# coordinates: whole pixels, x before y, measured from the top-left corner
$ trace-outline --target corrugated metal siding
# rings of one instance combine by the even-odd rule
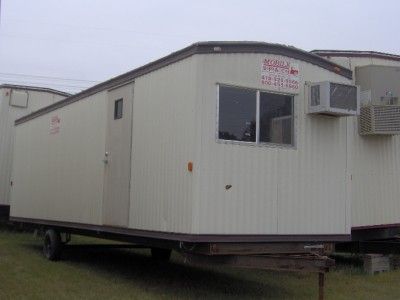
[[[195,232],[206,234],[212,233],[225,234],[349,234],[350,228],[346,217],[348,206],[348,186],[346,180],[346,119],[323,116],[312,116],[304,114],[307,103],[305,99],[304,82],[309,81],[317,82],[327,80],[347,83],[350,82],[337,75],[321,69],[313,65],[298,61],[300,68],[302,82],[300,92],[295,97],[296,148],[292,149],[263,146],[253,146],[218,143],[216,139],[216,109],[217,105],[216,84],[221,83],[268,90],[261,83],[261,62],[268,55],[252,54],[223,54],[211,56],[202,56],[199,62],[201,78],[199,82],[202,88],[198,101],[201,102],[201,125],[202,130],[199,191],[200,195],[195,218]],[[231,189],[225,190],[227,184],[233,185]]]
[[[354,133],[354,151],[353,155],[354,163],[354,180],[352,190],[352,226],[366,226],[388,224],[400,223],[400,159],[399,155],[400,151],[400,136],[379,137],[375,136],[365,137],[358,134],[357,121],[355,117],[351,125]],[[400,67],[400,62],[380,59],[356,58],[350,58],[351,64],[353,68],[360,66],[372,65],[385,66],[395,66]]]
[[[195,157],[198,137],[196,135],[195,123],[196,57],[192,57],[146,75],[135,80],[133,112],[131,199],[129,228],[190,233],[192,221],[193,193],[193,186],[197,176],[198,161]],[[194,161],[194,173],[188,172],[186,164],[190,161]]]
[[[44,92],[32,91],[25,91],[28,95],[28,107],[26,108],[14,107],[9,105],[10,99],[10,95],[6,95],[7,91],[9,94],[12,90],[8,88],[2,88],[0,91],[0,204],[9,204],[10,179],[12,170],[12,159],[15,130],[14,125],[14,121],[19,118],[34,111],[58,101],[64,98],[62,96]]]
[[[400,136],[360,136],[358,132],[358,119],[354,117],[349,119],[348,123],[352,147],[350,150],[350,154],[352,166],[351,171],[352,175],[351,196],[352,227],[391,224],[400,223],[400,141]],[[345,58],[343,57],[332,57],[331,60],[344,66],[350,68],[354,71],[356,67],[372,65],[383,66],[400,66],[400,62],[374,58],[358,57]]]
[[[17,126],[13,179],[14,183],[11,195],[11,216],[96,224],[101,224],[103,191],[104,169],[103,161],[105,145],[106,107],[107,92],[103,92],[90,97],[84,101],[79,101]],[[60,119],[60,131],[56,134],[50,134],[51,119],[57,115]]]
[[[268,55],[254,54],[221,54],[217,55],[197,55],[136,79],[133,106],[131,199],[129,228],[175,232],[210,234],[348,234],[350,230],[348,219],[348,188],[346,168],[346,153],[347,141],[346,118],[311,116],[304,114],[307,106],[304,85],[305,81],[320,81],[327,80],[348,83],[343,77],[307,63],[299,62],[302,82],[300,92],[295,96],[296,148],[224,144],[216,142],[216,82],[266,90],[260,83],[261,62]],[[106,91],[87,99],[72,104],[18,126],[14,192],[11,214],[15,216],[97,224],[101,223],[101,212],[103,185],[103,162],[105,137]],[[56,137],[57,142],[48,134],[50,117],[55,114],[68,121]],[[193,174],[186,170],[189,160],[194,162]],[[231,190],[224,190],[227,184],[232,184]]]
[[[400,145],[400,136],[360,136],[358,133],[357,121],[355,118],[352,123],[354,148],[353,157],[354,162],[352,194],[352,226],[366,226],[388,224],[400,223],[400,159],[399,155]]]

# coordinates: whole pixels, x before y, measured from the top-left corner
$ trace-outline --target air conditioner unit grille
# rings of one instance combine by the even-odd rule
[[[394,105],[370,105],[361,107],[361,111],[359,120],[360,122],[360,134],[382,134],[391,135],[400,134],[400,106]]]
[[[311,86],[311,106],[316,106],[320,105],[320,86],[318,85],[313,85],[315,86]]]
[[[369,107],[361,107],[360,112],[359,122],[360,126],[360,133],[362,134],[366,134],[372,132],[372,116],[371,107],[367,106]]]
[[[359,114],[360,106],[360,96],[359,87],[354,85],[348,84],[336,83],[328,81],[319,82],[311,83],[308,92],[308,114],[319,114],[337,116],[353,116]]]
[[[357,110],[357,87],[348,85],[333,83],[331,83],[330,90],[330,100],[331,98],[330,106],[336,108],[351,110]]]

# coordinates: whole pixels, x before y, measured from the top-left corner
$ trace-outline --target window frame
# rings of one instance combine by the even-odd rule
[[[279,92],[257,88],[247,87],[236,85],[221,83],[216,83],[216,93],[217,99],[216,104],[216,126],[215,137],[217,142],[223,144],[232,144],[252,146],[259,147],[282,148],[287,149],[297,149],[296,138],[297,119],[296,114],[295,94]],[[221,139],[219,137],[219,115],[220,109],[219,105],[220,95],[220,88],[221,86],[225,87],[236,88],[251,90],[256,91],[256,137],[255,142],[242,141]],[[265,142],[260,142],[260,95],[262,92],[267,93],[288,96],[292,97],[292,125],[291,136],[292,144],[285,144]]]
[[[119,120],[123,118],[123,108],[124,104],[123,102],[123,98],[119,98],[119,99],[114,100],[114,120]],[[117,108],[118,104],[116,103],[121,103],[121,114],[122,115],[118,116],[118,112]]]

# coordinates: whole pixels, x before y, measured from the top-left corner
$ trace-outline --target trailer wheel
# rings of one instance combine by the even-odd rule
[[[171,249],[155,248],[151,248],[151,255],[154,260],[158,262],[168,262],[170,258],[171,254]]]
[[[60,233],[54,230],[54,229],[50,229],[46,231],[44,238],[43,252],[45,256],[48,260],[54,261],[58,259],[59,259],[61,252],[62,248],[61,237]]]

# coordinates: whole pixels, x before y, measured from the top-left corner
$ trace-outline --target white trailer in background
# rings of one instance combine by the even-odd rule
[[[14,124],[15,120],[65,98],[71,95],[70,94],[48,88],[25,86],[6,84],[1,84],[0,87],[0,217],[8,217],[9,213],[9,196],[11,184],[11,179],[13,147],[15,131]]]
[[[185,254],[188,261],[197,262],[211,261],[242,266],[324,272],[329,266],[329,260],[318,256],[307,256],[311,249],[322,250],[332,242],[350,240],[350,174],[347,167],[348,153],[347,115],[357,114],[359,107],[358,89],[353,84],[351,71],[316,55],[292,47],[258,42],[205,42],[192,45],[168,56],[88,89],[16,121],[16,141],[12,191],[11,220],[49,229],[45,239],[45,254],[54,259],[60,239],[58,232],[79,233],[149,245],[157,255],[168,257],[168,250],[159,252],[158,248],[175,249]]]
[[[400,55],[367,51],[315,50],[314,53],[319,55],[352,70],[354,74],[353,82],[361,87],[361,114],[359,118],[354,117],[348,119],[352,143],[352,157],[351,166],[352,179],[351,192],[352,214],[351,218],[353,240],[365,240],[392,239],[400,234],[400,99]],[[387,244],[375,244],[371,251],[379,252],[389,248]],[[395,248],[400,249],[398,242]]]

